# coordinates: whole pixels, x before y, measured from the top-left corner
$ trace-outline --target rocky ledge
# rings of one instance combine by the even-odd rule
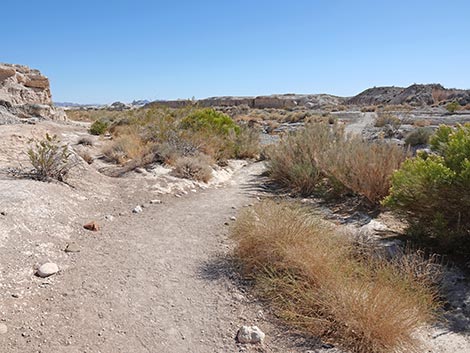
[[[63,110],[54,107],[51,98],[49,79],[43,75],[38,70],[32,69],[26,66],[11,64],[0,63],[0,124],[9,124],[21,122],[22,120],[41,119],[66,120],[66,116]]]

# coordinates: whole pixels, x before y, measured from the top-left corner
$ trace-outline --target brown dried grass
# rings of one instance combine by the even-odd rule
[[[435,311],[438,306],[436,292],[432,276],[421,270],[429,262],[418,256],[415,260],[388,262],[368,248],[357,252],[356,246],[348,237],[340,236],[331,225],[300,208],[284,203],[264,202],[251,209],[245,211],[239,218],[232,231],[232,235],[236,242],[235,256],[241,261],[241,268],[245,276],[254,280],[256,292],[272,306],[278,316],[300,331],[335,343],[354,353],[419,352],[420,343],[413,336],[417,329],[434,318]]]

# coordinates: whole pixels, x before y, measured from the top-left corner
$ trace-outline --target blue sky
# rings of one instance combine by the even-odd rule
[[[277,0],[109,1],[5,0],[2,5],[0,62],[21,63],[39,69],[50,78],[54,101],[61,101],[106,103],[118,100],[196,98],[223,95],[255,95],[277,93],[330,93],[340,95],[353,95],[371,86],[389,85],[404,86],[414,83],[439,82],[449,87],[470,88],[470,19],[470,1],[460,0],[391,0],[387,1],[371,0]]]

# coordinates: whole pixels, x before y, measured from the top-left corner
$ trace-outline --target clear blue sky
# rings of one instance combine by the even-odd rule
[[[39,69],[50,78],[54,101],[95,102],[129,101],[144,98],[152,99],[199,98],[220,95],[252,95],[293,92],[300,93],[330,93],[340,95],[352,95],[372,86],[439,82],[449,87],[470,88],[470,1],[466,0],[292,0],[288,1],[272,0],[103,1],[7,0],[2,2],[0,62],[22,63]]]

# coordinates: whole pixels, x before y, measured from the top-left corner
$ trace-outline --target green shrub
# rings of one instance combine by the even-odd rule
[[[453,102],[451,102],[446,105],[446,108],[448,112],[452,113],[460,109],[461,107],[459,103],[455,101]]]
[[[405,144],[408,146],[412,146],[427,145],[432,134],[432,129],[424,127],[419,127],[408,134],[405,139]]]
[[[448,126],[441,126],[430,139],[430,147],[435,154],[420,153],[414,158],[406,161],[402,166],[392,177],[392,185],[389,196],[384,200],[384,205],[388,206],[406,217],[414,227],[421,229],[424,234],[439,238],[461,237],[470,235],[470,123],[452,128]]]
[[[240,131],[240,127],[227,115],[210,108],[201,109],[194,112],[185,117],[181,122],[181,128],[196,131],[206,131],[223,135],[228,135],[232,131],[238,134]]]
[[[97,120],[90,126],[89,133],[93,135],[100,135],[104,134],[107,130],[109,126],[109,123],[106,122],[101,120]]]
[[[66,145],[61,145],[61,142],[56,135],[52,136],[46,133],[44,140],[34,141],[34,146],[29,149],[27,153],[30,161],[33,167],[33,174],[38,180],[45,181],[53,179],[60,181],[64,181],[66,177],[73,165],[71,161],[71,153]]]

